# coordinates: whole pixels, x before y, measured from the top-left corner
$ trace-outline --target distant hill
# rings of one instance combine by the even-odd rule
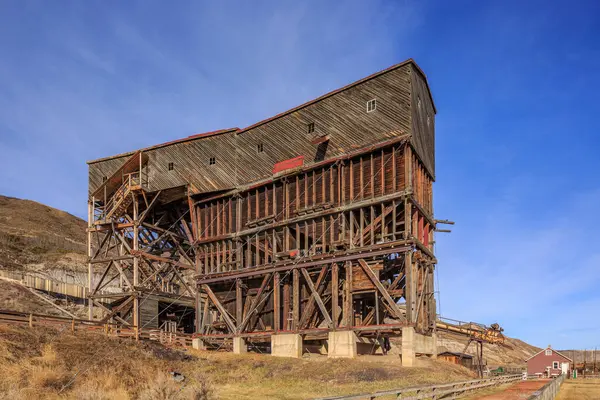
[[[54,269],[81,270],[85,269],[86,245],[86,229],[87,223],[83,220],[66,212],[33,201],[14,198],[0,195],[0,269],[31,269],[35,270]]]
[[[494,368],[499,366],[520,367],[525,366],[527,359],[542,349],[531,345],[518,339],[507,337],[504,345],[484,344],[483,358],[487,360],[488,367]],[[438,332],[438,352],[448,351],[455,352],[463,352],[467,343],[467,339],[460,336],[444,332]],[[466,351],[466,353],[475,356],[476,348],[473,342]]]

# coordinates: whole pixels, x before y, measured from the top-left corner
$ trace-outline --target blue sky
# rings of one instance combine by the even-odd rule
[[[501,323],[509,334],[539,346],[550,344],[557,348],[600,348],[600,235],[595,225],[600,217],[600,201],[598,116],[600,112],[600,3],[593,1],[339,1],[173,2],[143,1],[53,1],[0,1],[0,194],[36,200],[81,216],[85,215],[87,187],[85,161],[206,131],[235,126],[244,127],[412,56],[428,75],[437,107],[437,181],[434,188],[436,217],[456,220],[452,233],[437,235],[439,309],[443,315],[458,319]]]

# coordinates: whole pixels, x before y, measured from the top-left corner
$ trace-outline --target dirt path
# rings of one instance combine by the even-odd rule
[[[517,383],[512,385],[500,392],[493,394],[476,398],[479,400],[522,400],[528,398],[534,392],[539,389],[546,384],[549,380],[529,380],[525,381],[521,381]]]

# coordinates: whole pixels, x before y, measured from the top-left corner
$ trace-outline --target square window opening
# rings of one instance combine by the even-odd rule
[[[209,165],[215,165],[216,163],[216,159],[215,157],[211,157],[210,159],[209,157]]]
[[[174,170],[174,164],[173,162],[169,162],[168,165],[168,170],[170,171]]]
[[[103,176],[102,181],[102,182],[106,182],[107,180],[107,176]]]
[[[259,143],[257,146],[257,152],[260,153],[264,152],[264,148],[263,143]]]
[[[377,103],[376,99],[372,99],[367,102],[367,112],[372,112],[376,110]]]
[[[555,361],[554,363],[553,361],[553,369],[559,369],[559,362]]]
[[[308,133],[314,133],[315,129],[315,124],[312,122],[307,124],[307,129]]]

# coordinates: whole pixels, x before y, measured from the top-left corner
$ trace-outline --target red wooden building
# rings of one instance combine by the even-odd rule
[[[531,357],[527,361],[527,371],[528,375],[535,375],[548,377],[560,375],[561,373],[568,374],[571,369],[572,360],[549,346],[546,349],[542,350]]]

